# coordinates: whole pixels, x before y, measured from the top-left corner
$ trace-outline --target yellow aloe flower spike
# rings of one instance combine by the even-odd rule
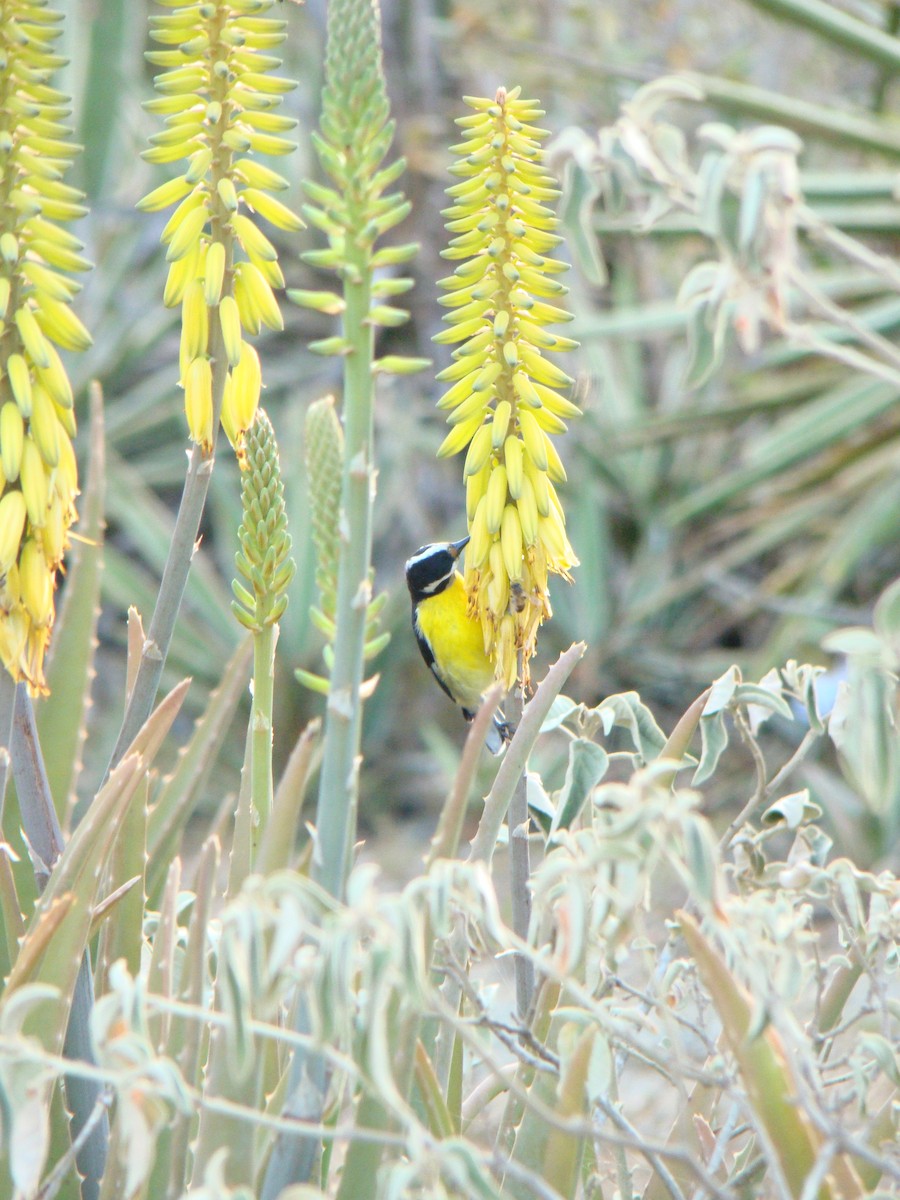
[[[560,193],[543,164],[540,142],[547,134],[533,123],[543,115],[537,103],[501,88],[494,100],[465,97],[474,114],[457,119],[465,140],[453,148],[459,159],[451,170],[461,181],[447,190],[454,204],[443,212],[453,239],[443,256],[459,264],[441,284],[448,328],[433,340],[454,345],[453,364],[437,376],[451,385],[438,402],[452,428],[437,453],[442,458],[465,450],[466,510],[471,538],[466,551],[465,580],[472,612],[481,620],[486,651],[492,656],[496,677],[511,689],[517,678],[521,656],[522,684],[526,685],[539,627],[551,614],[547,575],[554,573],[567,578],[577,559],[566,535],[564,516],[552,484],[566,477],[550,435],[566,430],[565,418],[579,414],[578,407],[557,392],[575,382],[545,355],[573,348],[577,343],[546,328],[572,318],[555,303],[567,291],[557,278],[567,264],[548,255],[562,240],[553,231],[558,223],[549,205]]]
[[[49,83],[64,60],[52,51],[61,30],[62,15],[47,7],[46,0],[5,0],[0,9],[0,662],[16,681],[24,681],[34,695],[47,690],[42,666],[54,619],[56,581],[69,540],[69,528],[76,517],[77,471],[71,439],[75,432],[72,389],[56,348],[83,352],[91,338],[69,305],[81,287],[69,275],[88,268],[80,242],[62,225],[83,215],[82,194],[61,178],[76,152],[62,119],[68,111],[68,98]]]
[[[270,54],[284,39],[286,22],[264,15],[274,0],[211,0],[204,4],[159,0],[170,12],[152,19],[152,36],[165,48],[148,54],[151,62],[163,69],[154,82],[161,96],[145,105],[165,118],[166,130],[152,138],[145,159],[160,164],[183,163],[180,174],[156,187],[137,206],[148,213],[177,205],[161,233],[170,265],[164,296],[165,305],[182,307],[180,372],[190,436],[208,454],[212,452],[216,420],[220,417],[228,438],[238,449],[255,416],[260,384],[242,363],[259,368],[255,351],[243,341],[243,333],[258,334],[262,326],[280,330],[284,325],[273,289],[284,286],[275,248],[248,213],[258,214],[277,229],[293,232],[304,227],[300,218],[269,193],[288,188],[288,182],[253,155],[288,155],[297,145],[283,137],[297,122],[276,112],[282,96],[297,85],[270,72],[281,63]],[[215,376],[215,359],[219,358],[221,378]],[[228,367],[237,375],[224,377]]]

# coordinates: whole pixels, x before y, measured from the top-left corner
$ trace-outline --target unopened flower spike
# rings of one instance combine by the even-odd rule
[[[566,420],[580,410],[559,392],[575,382],[546,355],[576,347],[577,343],[548,329],[572,318],[558,303],[567,290],[557,278],[567,264],[549,256],[562,239],[554,232],[558,222],[550,205],[559,195],[555,181],[543,165],[540,143],[547,133],[534,124],[543,114],[537,103],[501,88],[494,99],[465,98],[473,113],[456,121],[464,133],[451,172],[461,180],[447,191],[453,203],[444,213],[453,239],[442,255],[457,264],[452,275],[440,282],[448,327],[434,341],[456,345],[453,364],[437,376],[450,386],[438,402],[452,428],[439,449],[441,458],[466,451],[464,470],[468,526],[471,537],[465,552],[465,581],[472,611],[481,619],[485,646],[495,665],[496,676],[509,689],[516,681],[520,654],[525,685],[541,622],[551,615],[547,576],[552,572],[567,578],[578,561],[565,532],[565,516],[554,486],[567,478],[551,436],[566,431]]]
[[[232,583],[234,597],[231,607],[241,624],[256,633],[278,622],[288,604],[287,589],[296,569],[290,554],[291,540],[287,527],[287,519],[277,443],[268,415],[260,407],[245,435],[240,458],[241,468],[243,518],[238,534],[240,548],[235,559],[238,576]]]
[[[165,117],[166,130],[152,137],[144,158],[157,164],[181,163],[180,173],[154,189],[137,206],[148,213],[177,205],[162,233],[170,265],[164,296],[166,305],[182,307],[180,377],[190,435],[209,454],[212,450],[217,413],[232,444],[236,446],[254,419],[262,382],[258,355],[244,334],[255,336],[263,326],[280,331],[284,324],[273,289],[284,287],[274,245],[260,229],[251,213],[278,229],[293,232],[303,227],[302,220],[271,193],[287,189],[287,180],[254,157],[288,155],[297,145],[283,137],[297,122],[276,112],[283,95],[297,85],[272,73],[281,63],[268,52],[284,41],[286,21],[264,16],[274,0],[208,0],[204,4],[159,0],[173,12],[151,18],[153,38],[165,48],[148,54],[150,61],[163,69],[154,82],[161,95],[145,106]]]
[[[61,181],[78,148],[69,141],[70,129],[63,121],[70,111],[70,100],[48,82],[65,60],[53,52],[63,15],[47,7],[44,0],[6,0],[0,7],[0,410],[0,660],[16,681],[25,681],[33,694],[46,691],[43,663],[55,615],[54,593],[75,512],[78,478],[72,439],[76,432],[72,389],[57,348],[79,352],[90,346],[90,335],[69,307],[80,286],[70,276],[90,266],[81,256],[82,244],[62,226],[86,213],[81,192]]]

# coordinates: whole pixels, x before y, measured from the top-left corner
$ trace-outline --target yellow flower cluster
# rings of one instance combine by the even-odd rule
[[[284,325],[273,290],[285,285],[274,246],[247,213],[254,212],[280,230],[295,231],[303,227],[301,219],[270,193],[288,188],[287,181],[252,155],[283,156],[297,147],[281,135],[295,127],[296,121],[274,111],[295,83],[270,73],[281,61],[267,53],[284,41],[286,22],[263,15],[273,0],[207,0],[193,3],[159,0],[172,13],[152,17],[152,37],[167,48],[147,56],[163,69],[154,83],[161,96],[145,106],[165,116],[166,130],[150,139],[153,147],[143,157],[159,165],[185,161],[185,171],[153,190],[137,207],[153,212],[178,203],[162,233],[170,265],[163,299],[167,306],[182,305],[180,377],[191,438],[210,454],[215,420],[215,360],[223,355],[228,374],[220,383],[222,424],[233,445],[238,445],[254,417],[260,396],[261,376],[259,357],[242,333],[258,334],[262,326],[280,330]]]
[[[547,331],[547,326],[572,319],[567,312],[551,303],[568,290],[555,278],[567,265],[547,255],[561,240],[553,231],[558,223],[547,203],[560,194],[542,163],[540,141],[546,134],[532,123],[543,115],[536,101],[520,99],[520,89],[498,91],[495,99],[465,98],[475,114],[458,119],[466,140],[453,149],[461,158],[450,170],[463,180],[447,190],[454,203],[444,214],[454,238],[443,257],[461,261],[454,274],[440,282],[449,328],[434,339],[443,344],[461,343],[453,353],[454,363],[437,377],[451,385],[439,401],[453,427],[437,453],[446,457],[467,449],[464,471],[470,541],[466,550],[465,580],[472,610],[481,620],[487,653],[493,658],[497,678],[509,689],[516,680],[520,654],[524,685],[541,622],[551,615],[547,573],[567,574],[578,562],[566,535],[564,515],[554,485],[567,477],[550,435],[566,430],[565,418],[579,414],[576,406],[557,392],[574,381],[545,357],[546,352],[568,350],[578,343]]]
[[[80,286],[68,276],[90,266],[81,256],[82,244],[59,224],[83,216],[82,193],[62,181],[75,153],[63,120],[69,111],[68,99],[48,82],[65,60],[53,53],[62,15],[46,7],[46,0],[5,0],[0,9],[0,660],[16,681],[26,681],[33,693],[45,691],[43,661],[55,615],[54,592],[75,511],[78,483],[76,462],[71,439],[75,433],[72,389],[56,347],[79,352],[90,346],[91,337],[69,306]]]

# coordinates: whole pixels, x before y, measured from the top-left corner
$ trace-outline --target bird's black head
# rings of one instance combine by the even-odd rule
[[[466,537],[456,542],[433,543],[422,547],[406,562],[405,568],[406,580],[413,602],[417,602],[439,593],[447,587],[453,576],[458,558],[470,538]]]

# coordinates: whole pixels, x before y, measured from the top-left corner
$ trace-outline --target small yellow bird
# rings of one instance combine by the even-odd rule
[[[412,625],[421,654],[442,689],[460,707],[467,722],[473,719],[485,692],[494,680],[494,667],[485,651],[481,622],[469,615],[467,597],[462,577],[456,569],[456,561],[470,538],[466,537],[456,542],[433,543],[422,547],[406,562],[405,573],[412,604]],[[499,713],[486,743],[495,754],[509,740],[511,730]]]

